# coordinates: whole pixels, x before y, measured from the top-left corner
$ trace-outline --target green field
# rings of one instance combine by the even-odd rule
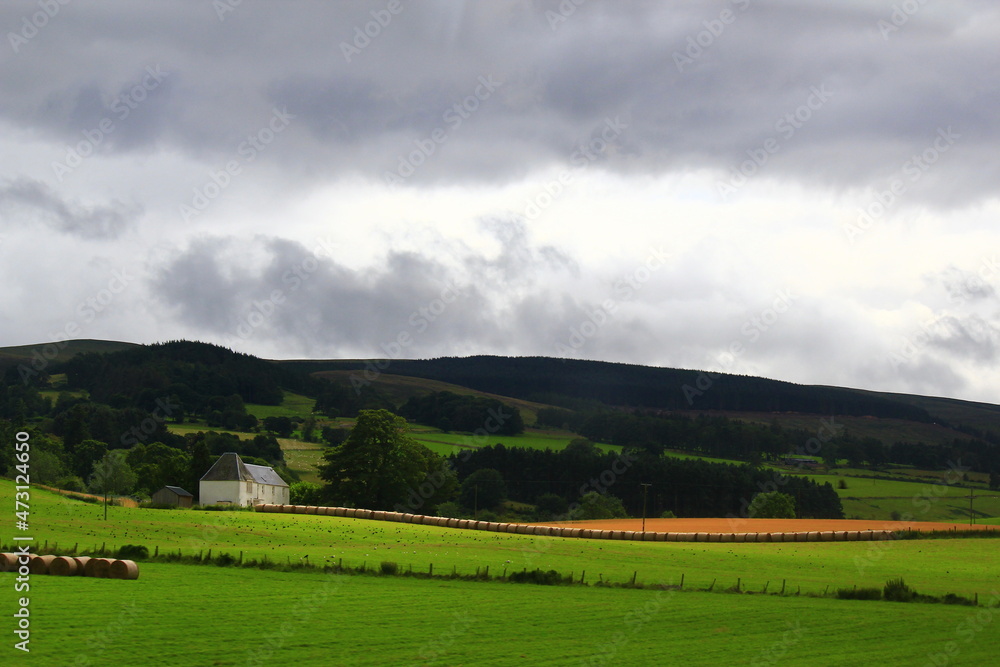
[[[34,576],[31,582],[31,654],[22,663],[40,666],[91,665],[135,666],[169,664],[197,667],[213,665],[557,665],[753,665],[782,663],[795,665],[924,664],[928,656],[951,650],[949,665],[985,665],[994,662],[998,609],[754,595],[526,585],[265,571],[205,566],[143,563],[138,581]],[[10,623],[11,596],[6,596],[3,615]],[[11,574],[0,574],[0,585],[6,586]],[[5,661],[13,650],[3,647]]]
[[[312,414],[315,399],[287,391],[283,391],[284,397],[281,405],[246,404],[246,411],[261,420],[267,417],[277,416],[300,417],[304,419]]]
[[[385,559],[422,572],[433,564],[435,573],[454,570],[468,575],[487,565],[492,573],[539,568],[586,575],[588,583],[602,579],[623,583],[636,573],[640,582],[674,581],[684,574],[687,586],[706,588],[716,579],[722,587],[734,586],[738,576],[747,590],[762,590],[768,581],[772,591],[782,580],[805,593],[819,593],[842,586],[881,586],[889,578],[903,576],[917,591],[937,595],[953,592],[961,595],[983,594],[1000,586],[1000,573],[981,564],[995,560],[1000,541],[993,539],[919,540],[881,542],[781,544],[659,543],[551,538],[320,516],[242,512],[210,512],[109,507],[107,523],[101,506],[68,499],[43,490],[32,491],[33,527],[40,550],[51,549],[55,543],[81,549],[137,543],[162,552],[180,550],[185,554],[225,552],[251,559],[293,563],[307,560],[313,564],[375,565]],[[0,487],[4,494],[12,493],[11,482],[2,480]]]

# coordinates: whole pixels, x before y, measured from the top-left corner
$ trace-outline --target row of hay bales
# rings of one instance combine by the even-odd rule
[[[663,532],[591,529],[572,527],[561,527],[481,521],[352,508],[265,504],[256,506],[257,511],[264,512],[307,514],[411,523],[444,527],[542,536],[649,541],[735,542],[798,542],[880,540],[893,537],[892,531],[824,531],[769,533],[753,533]]]
[[[93,558],[85,556],[64,556],[28,554],[29,562],[26,566],[19,564],[18,559],[22,556],[12,553],[1,553],[0,558],[0,572],[19,572],[21,568],[27,567],[27,572],[34,575],[77,576],[133,580],[139,577],[138,565],[132,560],[101,558]]]

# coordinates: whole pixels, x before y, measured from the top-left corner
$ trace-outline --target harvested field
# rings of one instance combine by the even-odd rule
[[[681,518],[677,519],[645,519],[646,532],[766,533],[828,531],[903,530],[924,531],[1000,529],[1000,526],[988,526],[977,524],[971,527],[967,524],[924,522],[913,521],[907,522],[860,520],[813,519],[755,519],[703,518]],[[577,521],[545,523],[541,525],[607,530],[642,531],[642,519],[615,519],[611,520]]]

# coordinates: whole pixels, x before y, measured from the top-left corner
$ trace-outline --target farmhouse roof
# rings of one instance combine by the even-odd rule
[[[288,485],[271,467],[249,464],[244,464],[245,468],[250,472],[256,482],[264,484],[287,487]]]
[[[193,495],[184,489],[180,487],[167,485],[168,486],[163,487],[180,496],[184,496],[193,497]]]
[[[254,481],[258,483],[279,486],[288,486],[272,468],[268,467],[244,463],[235,451],[222,454],[200,481]]]

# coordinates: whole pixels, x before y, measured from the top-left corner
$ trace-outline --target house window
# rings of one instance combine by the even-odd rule
[[[247,481],[246,486],[246,490],[248,494],[252,494],[252,483],[251,481]]]

